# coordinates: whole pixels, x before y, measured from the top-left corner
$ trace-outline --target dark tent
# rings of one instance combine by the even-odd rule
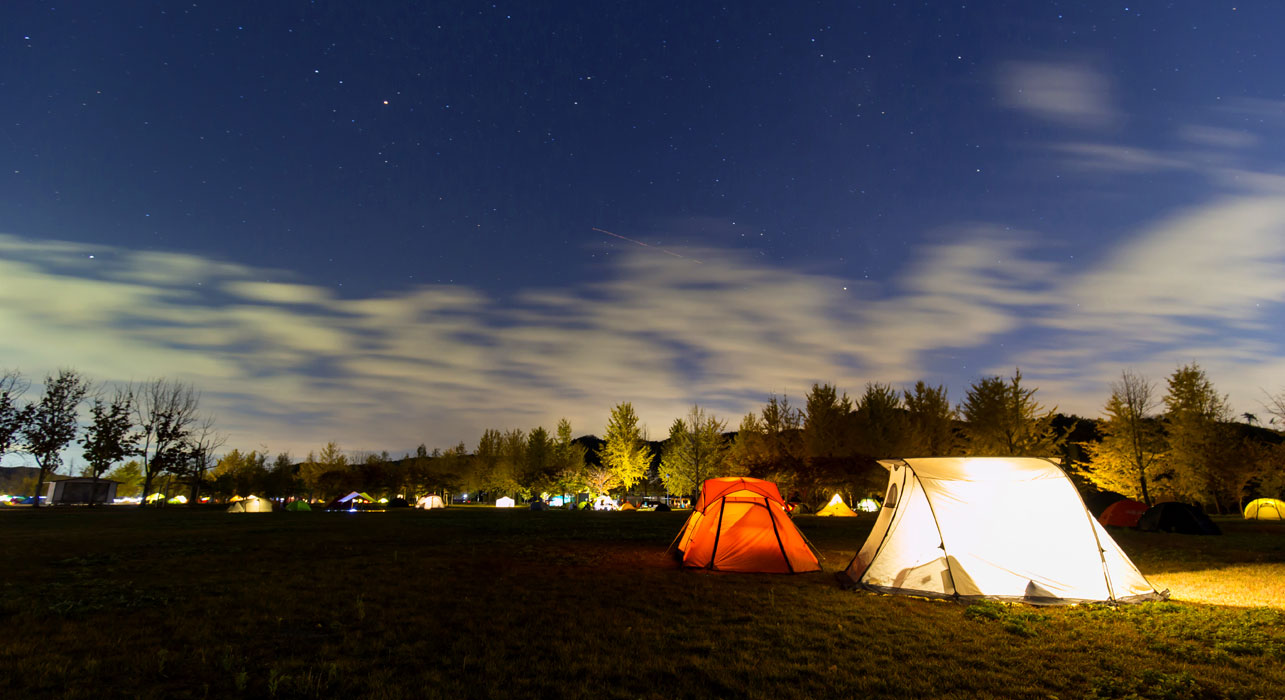
[[[409,503],[407,499],[400,496],[398,496],[391,499],[388,504],[389,507],[409,507]]]
[[[1157,504],[1146,511],[1138,521],[1137,529],[1152,532],[1171,532],[1181,534],[1210,535],[1222,535],[1221,530],[1200,509],[1188,504],[1176,502],[1165,502]]]
[[[654,510],[658,512],[668,512],[672,510],[670,506],[664,503],[661,503],[656,506]]]
[[[549,510],[549,505],[545,502],[539,499],[531,501],[529,506],[530,510],[539,511],[544,511]]]

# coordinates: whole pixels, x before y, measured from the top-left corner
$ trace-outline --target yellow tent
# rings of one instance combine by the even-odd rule
[[[1270,520],[1281,520],[1285,519],[1285,502],[1277,499],[1267,498],[1261,498],[1250,502],[1245,508],[1244,515],[1245,519]]]
[[[825,507],[816,512],[817,516],[855,517],[859,515],[845,504],[840,494],[836,493]]]

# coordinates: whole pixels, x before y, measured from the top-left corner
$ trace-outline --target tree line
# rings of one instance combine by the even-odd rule
[[[974,381],[958,404],[951,404],[946,388],[921,381],[906,389],[870,382],[855,400],[831,384],[814,384],[799,407],[775,394],[729,432],[727,423],[698,405],[673,421],[664,440],[650,441],[631,402],[612,407],[604,436],[573,437],[572,425],[563,418],[554,429],[486,429],[471,453],[463,442],[444,450],[420,446],[414,454],[395,459],[387,453],[348,455],[333,442],[297,461],[288,453],[231,450],[215,458],[224,440],[198,412],[199,395],[187,384],[161,379],[97,395],[78,373],[66,369],[46,379],[44,397],[21,406],[18,399],[26,388],[18,372],[6,372],[0,382],[0,450],[20,449],[30,455],[40,469],[38,483],[59,467],[62,452],[77,434],[76,406],[91,397],[90,418],[80,435],[89,477],[109,476],[146,495],[161,481],[181,484],[194,503],[202,492],[221,498],[252,493],[271,497],[327,500],[352,491],[412,498],[428,493],[529,498],[549,494],[648,496],[655,492],[692,497],[707,478],[742,475],[775,480],[783,492],[815,505],[837,491],[855,497],[882,493],[887,476],[876,460],[889,457],[970,455],[1058,457],[1078,483],[1151,502],[1174,499],[1200,503],[1219,513],[1239,508],[1252,494],[1278,496],[1285,492],[1285,452],[1279,432],[1262,427],[1253,413],[1240,424],[1199,365],[1176,368],[1161,398],[1148,379],[1123,371],[1097,421],[1065,416],[1041,405],[1018,368],[1011,377],[991,376]],[[1285,427],[1285,392],[1264,404],[1274,426]]]
[[[109,390],[94,384],[75,369],[63,369],[45,377],[43,393],[38,399],[23,401],[30,384],[17,369],[0,372],[0,456],[14,452],[29,455],[37,467],[33,505],[39,508],[44,482],[62,466],[65,449],[78,441],[86,462],[82,475],[94,479],[95,484],[123,459],[136,456],[143,492],[150,494],[153,482],[162,476],[174,476],[190,484],[192,501],[197,501],[209,467],[224,438],[215,431],[212,417],[199,415],[199,394],[191,384],[162,378]],[[89,400],[89,422],[81,428],[81,405]]]

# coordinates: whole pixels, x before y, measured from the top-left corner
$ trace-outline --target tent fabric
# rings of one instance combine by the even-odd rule
[[[1153,532],[1166,532],[1197,535],[1222,535],[1221,531],[1203,511],[1193,505],[1172,501],[1155,504],[1139,519],[1138,530]]]
[[[629,501],[625,501],[620,504],[618,510],[623,511],[634,511],[638,509],[636,505]]]
[[[515,501],[513,498],[505,496],[500,498],[496,500],[495,506],[498,508],[511,508],[515,507]]]
[[[1147,512],[1148,506],[1144,503],[1130,499],[1123,499],[1106,507],[1098,517],[1099,522],[1105,526],[1130,527],[1136,527],[1140,518]]]
[[[858,514],[849,507],[844,502],[840,494],[836,493],[826,506],[816,512],[815,515],[822,517],[857,517]]]
[[[251,495],[230,505],[226,512],[233,513],[272,512],[273,507],[272,501]]]
[[[295,500],[285,506],[285,510],[295,512],[310,512],[312,509],[308,502],[301,500]]]
[[[889,484],[883,506],[869,536],[844,573],[853,582],[870,590],[944,598],[1013,600],[1037,604],[1060,604],[1084,602],[1129,602],[1163,599],[1168,593],[1158,593],[1088,511],[1067,475],[1049,460],[1037,458],[947,457],[880,461],[889,471]]]
[[[784,503],[774,483],[746,477],[730,477],[704,481],[695,509],[685,523],[676,540],[683,567],[735,572],[799,573],[821,570],[817,556],[784,510]]]
[[[436,494],[429,494],[418,499],[415,507],[421,509],[427,510],[445,508],[445,504],[442,498]]]
[[[1252,500],[1245,508],[1244,515],[1245,519],[1272,520],[1281,520],[1285,519],[1285,503],[1278,499],[1266,498]]]
[[[875,498],[864,498],[858,502],[856,510],[863,512],[873,513],[877,512],[881,509],[881,505]]]

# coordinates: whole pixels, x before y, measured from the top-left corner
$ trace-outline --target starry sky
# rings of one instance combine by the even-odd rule
[[[0,364],[36,378],[65,365],[105,384],[164,376],[193,382],[233,446],[305,453],[332,439],[354,451],[474,444],[484,428],[551,426],[565,415],[578,433],[601,433],[612,404],[631,400],[656,439],[694,402],[735,423],[774,392],[800,400],[814,381],[859,394],[866,382],[945,384],[956,402],[978,377],[1021,370],[1046,406],[1097,416],[1119,372],[1130,368],[1160,383],[1178,365],[1197,361],[1238,411],[1262,413],[1263,394],[1285,388],[1285,72],[1285,6],[1270,2],[832,2],[711,4],[686,2],[82,2],[4,2],[0,24]]]

